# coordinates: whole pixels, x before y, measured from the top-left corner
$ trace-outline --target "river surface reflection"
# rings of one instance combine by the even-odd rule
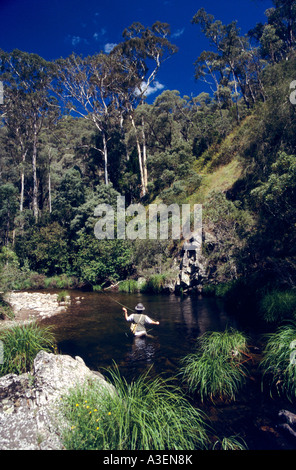
[[[71,304],[66,311],[42,322],[53,325],[60,353],[81,357],[89,368],[107,375],[106,369],[110,369],[116,363],[122,376],[128,381],[149,370],[149,376],[161,375],[168,378],[176,376],[180,369],[180,360],[195,349],[196,339],[207,331],[222,331],[228,326],[239,327],[227,313],[222,303],[212,298],[184,297],[157,295],[127,294],[115,293],[110,294],[89,292],[71,291]],[[260,377],[256,368],[251,370],[252,380],[248,380],[248,385],[232,404],[206,404],[204,410],[215,430],[222,436],[239,435],[245,439],[248,449],[285,449],[296,448],[281,439],[279,434],[273,429],[278,413],[285,405],[271,399],[266,394],[262,394]],[[159,326],[147,326],[151,337],[143,339],[134,337],[130,331],[130,323],[125,321],[122,307],[118,302],[133,310],[137,303],[142,302],[146,308],[145,312],[154,319],[160,322]],[[198,402],[198,408],[202,405]]]
[[[114,293],[110,294],[90,292],[71,291],[71,304],[66,312],[45,321],[54,325],[59,351],[63,354],[82,357],[88,367],[95,370],[99,370],[111,367],[115,362],[124,376],[128,379],[138,375],[150,368],[152,372],[166,374],[175,374],[178,367],[180,359],[193,350],[197,337],[210,330],[223,331],[227,325],[234,324],[224,310],[223,305],[215,299],[208,298],[188,297],[181,298],[174,295],[151,295]],[[135,338],[130,332],[130,323],[125,321],[122,307],[117,302],[124,305],[133,310],[137,303],[142,302],[146,308],[145,313],[155,320],[160,322],[160,326],[148,325],[149,338]]]

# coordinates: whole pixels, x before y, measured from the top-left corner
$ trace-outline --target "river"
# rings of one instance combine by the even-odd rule
[[[81,356],[88,367],[98,370],[110,367],[114,361],[119,367],[122,374],[129,380],[152,367],[156,374],[167,374],[175,373],[181,358],[192,351],[197,337],[209,330],[222,331],[231,321],[219,303],[214,299],[206,299],[189,297],[183,298],[172,295],[153,295],[110,293],[103,293],[71,291],[72,302],[66,313],[54,317],[53,322],[58,342],[58,346],[62,353]],[[132,310],[140,301],[145,307],[145,313],[155,320],[160,322],[160,326],[148,325],[149,338],[134,338],[130,331],[130,323],[125,320],[121,305],[117,302]]]
[[[196,338],[207,331],[222,331],[228,326],[238,327],[235,321],[226,311],[222,303],[216,299],[191,296],[180,297],[173,295],[155,295],[71,291],[71,303],[66,312],[55,316],[42,323],[53,325],[60,353],[81,357],[89,368],[99,371],[103,374],[116,363],[121,374],[129,381],[148,370],[151,376],[160,375],[167,377],[176,376],[180,369],[180,360],[193,350],[196,343]],[[220,436],[241,435],[250,449],[258,450],[295,448],[295,444],[287,442],[275,429],[278,411],[286,404],[277,403],[261,392],[261,384],[255,368],[248,386],[233,404],[203,405],[197,403],[197,407],[202,407],[209,417],[211,424]],[[145,313],[155,320],[160,321],[159,325],[148,325],[149,338],[134,338],[130,331],[130,323],[125,321],[121,303],[131,310],[140,302],[146,307]]]

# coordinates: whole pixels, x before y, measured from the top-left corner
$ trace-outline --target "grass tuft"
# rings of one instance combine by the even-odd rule
[[[232,329],[221,332],[207,332],[201,337],[197,339],[197,344],[196,351],[186,356],[182,361],[181,374],[188,387],[190,393],[198,393],[202,401],[208,399],[229,401],[234,400],[239,392],[245,384],[247,375],[247,370],[242,363],[247,353],[246,337],[240,332]]]
[[[178,387],[159,378],[150,379],[146,373],[130,383],[123,379],[116,366],[110,373],[111,382],[115,387],[117,393],[111,394],[103,391],[94,384],[86,388],[76,387],[63,400],[63,412],[69,426],[63,435],[63,441],[66,449],[77,450],[190,450],[206,448],[208,442],[203,415],[188,402]]]
[[[0,339],[3,343],[4,347],[4,359],[3,364],[0,364],[0,376],[2,376],[10,373],[21,374],[29,371],[37,354],[41,349],[49,352],[53,352],[55,341],[51,327],[41,327],[34,323],[28,323],[30,324],[18,325],[1,330],[0,335]]]
[[[266,323],[278,323],[284,320],[296,318],[296,293],[294,290],[282,291],[273,290],[262,297],[260,304],[260,313]]]
[[[296,322],[291,322],[291,323],[280,327],[273,333],[271,333],[265,336],[266,342],[263,354],[263,359],[261,362],[260,366],[263,371],[262,384],[266,384],[269,389],[271,397],[273,396],[275,391],[278,396],[283,396],[287,398],[291,401],[295,401],[296,395]]]

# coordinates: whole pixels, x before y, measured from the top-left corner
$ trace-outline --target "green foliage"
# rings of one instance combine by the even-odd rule
[[[156,274],[165,273],[169,274],[172,270],[173,258],[177,254],[178,246],[169,240],[135,240],[131,248],[131,257],[133,265],[139,275],[146,278]],[[174,277],[173,272],[171,277]]]
[[[11,320],[14,318],[14,314],[13,310],[9,304],[3,299],[3,295],[1,293],[0,295],[0,320],[7,319],[7,318]]]
[[[63,439],[66,449],[77,450],[186,450],[206,449],[208,442],[203,414],[189,403],[175,383],[170,383],[159,378],[151,380],[144,374],[129,384],[121,375],[116,367],[111,373],[111,383],[115,386],[116,392],[111,393],[103,390],[100,386],[93,384],[84,389],[77,387],[67,396],[63,400],[63,409],[65,417],[72,428],[64,433]]]
[[[11,183],[7,183],[0,186],[0,242],[2,239],[2,244],[7,245],[9,241],[10,231],[14,225],[14,219],[16,215],[17,211],[18,204],[17,197],[17,190],[15,186]]]
[[[46,288],[68,289],[77,287],[79,283],[79,280],[74,276],[69,276],[65,274],[60,274],[62,275],[57,275],[50,277],[45,277],[43,287]]]
[[[294,290],[282,291],[274,290],[264,295],[260,302],[260,313],[264,320],[268,323],[281,323],[283,320],[296,319],[296,294]]]
[[[162,292],[164,290],[167,279],[166,275],[162,274],[154,274],[156,275],[149,276],[145,283],[144,282],[142,286],[141,284],[141,292],[143,293],[158,294]]]
[[[196,78],[210,82],[212,93],[181,97],[178,91],[165,90],[149,105],[143,99],[143,74],[152,77],[163,61],[177,50],[168,40],[169,25],[157,22],[150,28],[137,23],[125,30],[123,40],[109,55],[102,53],[84,59],[74,54],[53,64],[36,55],[16,50],[9,53],[2,51],[1,58],[7,98],[1,110],[0,143],[0,246],[17,253],[16,263],[11,259],[0,265],[0,286],[6,290],[40,286],[66,288],[70,281],[62,280],[61,276],[100,285],[134,276],[169,273],[178,250],[178,244],[147,240],[130,244],[123,241],[97,241],[94,237],[94,209],[101,201],[116,206],[117,190],[125,194],[127,203],[162,201],[166,203],[204,202],[204,229],[215,241],[204,244],[204,255],[208,265],[208,273],[218,295],[227,298],[238,289],[225,287],[245,276],[260,275],[268,283],[278,281],[279,288],[292,288],[296,274],[295,251],[295,150],[296,146],[295,107],[289,100],[290,86],[295,70],[295,10],[293,1],[273,0],[274,7],[266,11],[266,24],[259,24],[247,35],[242,35],[235,20],[225,25],[202,8],[193,16],[192,23],[198,25],[211,45],[210,51],[202,51],[195,64]],[[68,100],[58,118],[52,95],[55,88],[67,89]],[[82,118],[68,116],[68,109],[79,105]],[[32,132],[36,126],[39,130],[37,136]],[[218,191],[209,194],[213,186]],[[140,95],[133,93],[138,86]],[[257,41],[257,48],[250,39]]]
[[[246,443],[239,437],[235,436],[230,436],[230,437],[219,440],[214,443],[213,450],[229,450],[227,451],[234,450],[248,450],[247,447]]]
[[[238,278],[240,267],[240,260],[239,256],[245,245],[254,224],[252,216],[250,212],[241,208],[239,201],[235,202],[228,200],[226,196],[221,192],[214,191],[208,196],[203,207],[203,222],[206,229],[212,236],[213,243],[205,243],[204,250],[207,257],[209,269],[212,269],[212,275],[216,282],[221,284]]]
[[[139,292],[140,288],[140,287],[137,281],[132,279],[121,281],[118,287],[119,292],[132,293],[134,293]]]
[[[59,302],[65,302],[67,300],[68,296],[68,292],[66,291],[62,291],[58,293],[57,300]]]
[[[102,284],[108,282],[112,282],[124,279],[132,272],[131,255],[131,246],[129,241],[116,239],[112,240],[98,240],[92,235],[82,234],[76,242],[77,248],[77,253],[73,262],[73,267],[78,276],[81,280],[89,282],[93,284]]]
[[[21,374],[30,371],[37,353],[41,350],[52,352],[55,345],[55,340],[50,327],[41,327],[34,323],[28,323],[30,324],[18,325],[0,330],[0,339],[4,345],[4,363],[0,367],[0,375],[2,376],[10,373]]]
[[[280,327],[276,331],[265,336],[265,347],[263,353],[263,359],[260,365],[263,372],[263,377],[262,381],[264,386],[269,389],[271,396],[275,394],[279,396],[288,398],[291,402],[295,402],[296,394],[296,375],[295,358],[296,340],[296,326],[295,322],[293,322]]]
[[[55,194],[53,205],[53,218],[63,225],[63,226],[69,224],[74,217],[76,213],[77,208],[83,204],[85,200],[85,187],[84,187],[80,171],[76,168],[72,168],[67,171],[60,183]]]
[[[28,232],[25,237],[19,237],[16,244],[16,251],[20,259],[26,259],[30,261],[30,269],[34,271],[41,272],[46,275],[51,276],[55,274],[59,274],[64,273],[68,270],[69,262],[68,246],[66,238],[66,230],[57,222],[52,222],[45,226],[35,227]]]
[[[234,400],[246,382],[247,370],[241,363],[244,355],[247,351],[246,337],[243,333],[232,329],[233,330],[221,332],[207,332],[197,340],[196,351],[185,357],[182,362],[181,374],[191,393],[198,393],[202,401],[209,399],[214,401],[217,400]]]

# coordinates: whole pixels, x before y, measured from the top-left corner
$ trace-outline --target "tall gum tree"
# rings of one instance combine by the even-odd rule
[[[40,134],[43,129],[51,127],[52,123],[56,121],[59,112],[59,108],[56,101],[50,94],[50,85],[52,78],[52,64],[46,61],[37,55],[24,52],[18,50],[14,50],[10,53],[3,53],[1,59],[2,70],[5,87],[5,93],[4,112],[2,116],[2,120],[9,130],[10,134],[14,139],[16,149],[21,155],[20,171],[21,175],[20,192],[20,212],[22,212],[24,207],[25,173],[25,162],[29,153],[31,155],[33,188],[32,189],[32,208],[35,220],[37,223],[39,213],[38,200],[38,189],[37,166],[39,139]]]
[[[120,122],[120,97],[121,93],[119,75],[124,70],[118,59],[117,55],[110,55],[102,53],[84,58],[73,53],[67,58],[56,61],[58,79],[60,84],[60,94],[67,104],[70,113],[84,118],[92,123],[98,132],[101,138],[102,146],[95,149],[101,153],[104,163],[104,180],[106,185],[109,185],[108,162],[108,130],[114,121],[114,116],[118,116],[118,122]],[[121,86],[125,87],[124,79]],[[123,79],[123,73],[120,78]]]
[[[175,53],[177,52],[177,48],[169,41],[170,31],[170,26],[166,23],[156,22],[150,27],[146,27],[137,21],[128,28],[124,30],[123,35],[124,41],[116,46],[113,53],[120,53],[129,64],[129,68],[133,73],[133,87],[129,87],[125,100],[126,111],[135,134],[139,165],[141,184],[141,196],[147,195],[148,178],[147,163],[147,149],[145,131],[145,119],[143,113],[140,123],[140,128],[137,126],[134,113],[137,105],[143,104],[149,88],[155,80],[161,65]]]

